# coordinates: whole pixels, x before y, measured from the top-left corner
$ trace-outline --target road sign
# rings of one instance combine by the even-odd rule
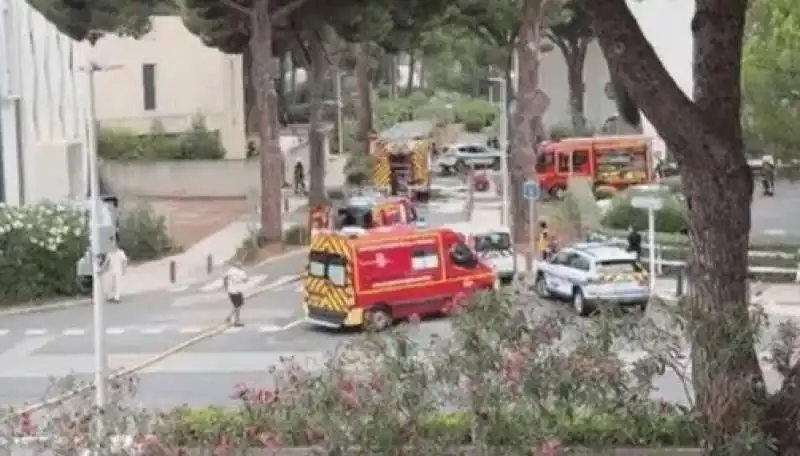
[[[657,211],[663,207],[663,199],[659,197],[651,196],[634,196],[631,200],[631,206],[641,209],[645,209]]]
[[[541,190],[538,181],[534,180],[528,180],[523,185],[523,195],[525,199],[531,201],[540,199]]]

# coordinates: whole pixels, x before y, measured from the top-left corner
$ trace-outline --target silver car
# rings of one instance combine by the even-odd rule
[[[650,295],[648,275],[633,253],[626,251],[622,248],[601,243],[582,243],[570,246],[559,251],[547,261],[538,264],[536,276],[535,290],[538,295],[545,298],[555,298],[569,300],[577,314],[584,316],[588,315],[597,307],[607,305],[635,305],[645,311]]]
[[[462,171],[469,168],[491,167],[496,170],[500,170],[501,152],[498,150],[490,148],[485,145],[464,143],[466,144],[453,144],[445,148],[435,164],[441,174],[451,174],[456,171]]]

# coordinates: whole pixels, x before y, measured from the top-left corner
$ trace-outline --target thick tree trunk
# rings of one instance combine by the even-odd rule
[[[585,95],[584,72],[585,61],[588,44],[588,40],[581,39],[576,43],[568,43],[568,53],[564,54],[567,67],[569,92],[570,112],[573,130],[575,135],[582,135],[587,134],[587,129],[585,113]]]
[[[362,151],[365,155],[369,153],[369,136],[373,129],[373,122],[371,94],[369,51],[369,43],[365,43],[354,44],[354,51],[356,59],[356,70],[358,93],[359,100],[357,109],[358,127],[358,138],[362,146]]]
[[[322,131],[322,115],[324,107],[323,94],[327,64],[324,45],[315,35],[309,39],[309,48],[311,60],[310,65],[310,120],[309,143],[309,203],[311,207],[326,203],[326,194],[324,181],[325,169],[325,160],[323,144],[324,140],[324,135]]]
[[[276,82],[277,87],[276,88],[278,100],[278,117],[280,125],[284,125],[288,123],[287,102],[287,95],[286,97],[287,88],[286,79],[287,55],[285,54],[279,56],[279,63],[278,72]]]
[[[252,35],[250,44],[253,57],[253,69],[252,78],[256,94],[256,103],[259,113],[258,123],[261,182],[261,233],[264,241],[271,243],[282,243],[281,196],[283,161],[278,139],[277,104],[277,96],[274,84],[276,66],[272,54],[272,25],[269,12],[269,0],[257,0],[254,4]]]
[[[393,99],[397,97],[398,90],[397,75],[397,55],[392,55],[388,57],[387,66],[387,72],[388,80],[390,87],[390,99]]]
[[[413,50],[409,52],[408,74],[407,72],[408,77],[405,90],[406,96],[410,96],[414,90],[414,81],[416,68],[417,64],[416,58],[416,54]]]
[[[242,73],[243,83],[243,102],[245,125],[246,135],[249,137],[257,134],[258,130],[258,121],[259,117],[257,103],[257,97],[253,80],[253,56],[249,47],[243,51],[242,62],[243,69]]]
[[[532,176],[535,163],[535,153],[538,139],[536,126],[541,115],[536,110],[534,99],[539,88],[539,47],[542,35],[543,8],[548,0],[526,0],[523,6],[521,27],[519,33],[517,49],[519,61],[519,84],[517,94],[516,110],[513,116],[511,135],[511,151],[509,159],[511,216],[513,223],[513,235],[516,243],[528,243],[530,235],[529,214],[528,202],[522,197],[522,184]]]
[[[583,6],[593,19],[594,29],[611,69],[646,116],[657,129],[678,162],[689,209],[689,224],[692,252],[689,263],[692,280],[690,328],[692,347],[693,379],[698,413],[707,428],[706,438],[709,454],[742,454],[731,451],[742,444],[743,434],[760,426],[779,444],[777,455],[797,454],[800,444],[797,428],[799,367],[795,366],[779,394],[767,400],[762,374],[754,348],[755,329],[749,319],[747,282],[748,248],[753,181],[743,153],[740,122],[740,72],[742,40],[747,4],[744,0],[696,0],[696,12],[692,22],[694,38],[694,103],[685,96],[668,74],[642,33],[624,0],[584,1]]]

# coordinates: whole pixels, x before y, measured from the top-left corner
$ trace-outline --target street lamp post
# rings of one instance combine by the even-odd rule
[[[86,157],[89,179],[90,221],[90,256],[93,276],[92,281],[94,360],[95,368],[94,377],[96,392],[96,407],[101,411],[107,407],[107,379],[108,361],[106,347],[105,320],[104,312],[105,302],[99,265],[97,260],[100,254],[100,219],[101,201],[99,193],[99,178],[97,140],[97,121],[95,97],[95,73],[101,71],[108,71],[122,67],[120,65],[104,66],[92,62],[87,66],[80,69],[88,75],[88,90],[86,103],[88,107],[86,131]],[[102,432],[102,420],[98,420],[98,432]]]
[[[509,189],[510,185],[509,180],[508,157],[509,134],[508,129],[508,110],[507,87],[506,79],[502,78],[490,78],[490,81],[498,83],[500,87],[500,117],[499,134],[501,154],[500,159],[501,185],[501,224],[510,224],[509,215]]]

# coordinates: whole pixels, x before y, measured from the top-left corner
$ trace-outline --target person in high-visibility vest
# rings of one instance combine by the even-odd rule
[[[546,221],[542,221],[539,225],[539,231],[537,241],[536,243],[537,253],[542,260],[547,260],[551,253],[551,241]]]

